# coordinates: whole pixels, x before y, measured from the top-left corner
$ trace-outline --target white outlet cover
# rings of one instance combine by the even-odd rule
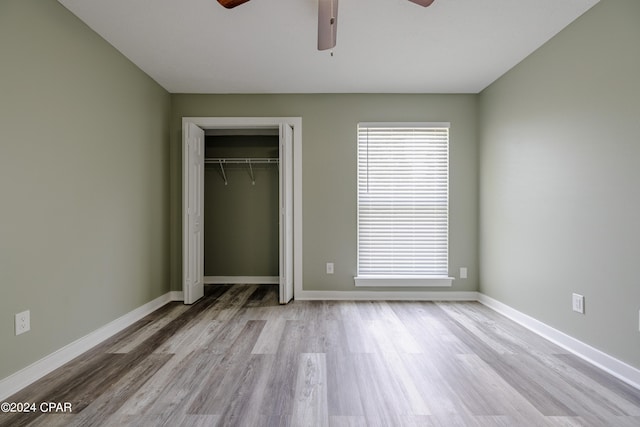
[[[28,310],[23,312],[15,314],[15,335],[19,335],[26,332],[30,330],[30,311]]]
[[[326,273],[329,274],[334,274],[334,263],[329,263],[331,262],[327,263],[326,264]]]
[[[584,296],[579,294],[574,293],[572,296],[572,307],[573,311],[583,314],[584,314]]]
[[[460,279],[466,279],[468,274],[467,269],[466,267],[461,267],[459,273]]]

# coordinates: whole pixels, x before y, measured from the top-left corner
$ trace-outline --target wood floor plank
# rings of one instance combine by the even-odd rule
[[[533,388],[538,390],[537,394],[560,403],[566,408],[564,413],[550,412],[549,408],[545,408],[538,399],[528,398],[535,401],[546,415],[581,415],[598,418],[603,422],[612,417],[628,415],[620,407],[625,407],[627,411],[635,413],[638,408],[626,400],[618,398],[612,393],[602,393],[596,392],[595,388],[584,384],[587,382],[566,373],[565,368],[551,365],[528,355],[521,355],[503,360],[512,371],[524,375],[524,379],[517,380],[516,384],[528,383],[529,387],[519,387],[525,392]],[[502,368],[495,366],[497,370]]]
[[[264,326],[265,321],[248,321],[244,326],[233,343],[228,349],[221,360],[216,366],[216,370],[210,374],[199,390],[193,390],[196,396],[186,413],[195,414],[216,414],[221,415],[231,399],[237,397],[237,389],[247,382],[253,381],[255,368],[253,364],[258,358],[251,358],[251,351]]]
[[[306,426],[328,427],[329,423],[328,414],[327,391],[327,377],[325,353],[302,353],[299,358],[299,362],[297,372],[297,379],[294,394],[292,421],[293,425]]]
[[[281,318],[277,318],[272,320],[267,320],[264,327],[253,348],[251,351],[252,354],[276,354],[283,336],[286,323],[286,320]]]
[[[546,416],[575,416],[578,414],[567,405],[567,398],[563,399],[558,393],[563,394],[562,387],[558,380],[547,373],[541,373],[536,371],[543,368],[537,364],[531,365],[529,360],[523,359],[525,355],[513,355],[511,356],[496,356],[488,358],[484,355],[483,360],[489,365],[508,383],[522,395],[542,413]]]
[[[411,366],[407,365],[401,357],[399,353],[391,352],[382,355],[386,365],[387,365],[392,376],[396,379],[409,406],[412,415],[429,415],[433,412],[425,400],[421,389],[418,387],[413,374],[414,371]]]
[[[134,349],[159,331],[179,316],[189,309],[189,307],[183,304],[173,305],[172,306],[171,310],[166,311],[165,315],[156,319],[148,324],[145,328],[142,328],[115,343],[107,352],[112,353],[127,353]]]
[[[486,392],[485,384],[478,383],[475,378],[468,375],[469,373],[464,370],[464,365],[459,358],[464,356],[462,354],[455,358],[441,358],[437,361],[439,367],[445,374],[446,379],[451,388],[457,395],[464,406],[473,416],[494,416],[509,415],[505,410],[500,399],[501,395],[498,397]]]
[[[501,338],[487,331],[483,327],[483,325],[476,322],[468,316],[468,312],[460,305],[465,303],[445,303],[439,302],[438,306],[442,308],[446,313],[446,314],[472,334],[476,336],[484,345],[489,346],[492,350],[498,354],[505,354],[509,355],[517,352],[509,343],[505,343]]]
[[[514,421],[519,425],[537,425],[544,424],[544,415],[523,396],[516,390],[512,387],[487,364],[476,355],[463,354],[456,357],[459,362],[460,369],[459,374],[465,377],[479,389],[482,390],[485,396],[490,396],[491,403],[496,407],[499,414],[508,415],[510,419]]]
[[[341,351],[347,344],[347,342],[342,322],[331,320],[320,320],[316,321],[305,321],[307,333],[300,351],[310,353],[327,353]]]
[[[68,426],[98,426],[103,425],[104,420],[120,409],[120,407],[152,377],[172,356],[166,355],[151,354],[140,363],[128,371],[127,373],[111,386],[111,390],[102,393],[88,405],[85,409],[80,411]]]
[[[230,314],[236,314],[251,294],[255,287],[250,288],[246,285],[228,286],[230,285],[213,285],[205,287],[215,289],[215,291],[206,291],[218,296],[214,298],[208,296],[197,302],[195,306],[204,303],[208,305],[207,310],[202,313],[199,320],[217,320],[224,321],[228,320]]]
[[[353,353],[375,353],[378,349],[378,344],[363,320],[360,316],[356,303],[348,301],[341,305],[341,313],[343,320],[343,324],[349,349]]]
[[[318,312],[318,317],[323,320],[328,321],[341,321],[342,319],[340,308],[343,303],[342,301],[336,301],[330,300],[328,301],[324,301],[323,300]]]
[[[210,373],[216,371],[224,355],[213,354],[200,350],[192,353],[181,359],[176,357],[172,358],[158,373],[158,375],[149,380],[146,385],[130,398],[121,408],[118,412],[123,414],[144,417],[148,419],[165,420],[170,417],[169,408],[180,407],[179,414],[186,415],[188,407],[196,396],[196,391],[200,389]]]
[[[222,333],[227,327],[227,322],[202,318],[191,323],[186,327],[178,331],[171,336],[163,343],[154,350],[155,353],[166,354],[178,354],[186,352],[192,352],[196,350],[208,349],[211,343],[215,341],[215,337]]]
[[[226,321],[231,319],[238,313],[242,311],[247,301],[255,291],[259,285],[238,285],[233,287],[228,291],[225,294],[226,299],[219,301],[218,306],[219,310],[215,319]]]
[[[255,289],[247,299],[243,307],[258,307],[263,304],[265,299],[274,294],[273,292],[270,292],[269,288],[265,286],[259,286],[255,288]],[[275,289],[278,285],[274,285],[273,288]]]
[[[335,415],[329,417],[329,427],[367,427],[366,418],[363,416],[343,416],[345,415],[339,416]]]
[[[247,323],[246,321],[231,322],[227,321],[218,320],[210,322],[208,326],[210,328],[205,338],[206,340],[199,345],[208,352],[218,354],[225,354],[230,351],[232,346],[240,339]],[[254,322],[265,322],[263,321],[251,321]]]
[[[356,369],[354,356],[347,349],[342,352],[331,352],[326,354],[328,398],[328,411],[331,416],[364,416],[364,411],[360,394],[361,392],[356,374]]]
[[[575,417],[557,417],[547,417],[547,421],[554,427],[636,427],[640,425],[640,417],[632,417],[622,416],[606,417],[605,419],[587,416]]]
[[[447,372],[433,357],[424,357],[424,355],[408,354],[399,355],[404,361],[405,365],[409,367],[413,370],[413,380],[420,392],[422,398],[428,406],[430,414],[447,417],[462,412],[461,410],[464,406],[463,402],[453,389],[450,382],[448,381]]]
[[[553,355],[542,355],[536,359],[550,371],[554,372],[557,376],[563,380],[567,387],[584,396],[587,401],[591,400],[595,400],[594,404],[603,408],[603,413],[619,416],[629,415],[634,416],[640,416],[640,408],[636,399],[632,397],[628,400],[625,396],[618,393],[610,387],[608,387],[580,371],[569,364],[560,362],[562,359]],[[597,395],[597,399],[592,398]]]
[[[261,425],[263,421],[263,416],[259,411],[264,395],[263,391],[268,377],[268,373],[274,359],[274,355],[251,355],[244,365],[244,369],[237,374],[230,374],[235,376],[235,385],[220,388],[227,394],[216,396],[208,410],[218,412],[220,425],[239,425],[246,426]]]
[[[170,427],[177,426],[200,427],[209,427],[213,426],[222,425],[220,419],[219,415],[199,415],[188,414],[184,415],[174,416],[168,418],[164,423],[164,426]],[[138,426],[141,424],[135,423],[131,426]]]
[[[622,399],[626,402],[630,402],[635,408],[640,408],[640,394],[638,390],[616,378],[610,374],[590,364],[577,356],[569,354],[555,354],[553,356],[561,360],[564,365],[582,373],[587,378],[591,381],[595,382]],[[632,415],[637,415],[631,413],[632,411],[628,412]]]
[[[178,389],[167,397],[157,401],[142,414],[133,416],[120,414],[115,414],[109,421],[114,425],[122,425],[133,420],[134,422],[133,426],[164,426],[168,427],[186,425],[184,420],[190,415],[184,412],[183,402],[188,402],[191,396],[189,390]]]
[[[267,389],[269,392],[264,397],[261,407],[260,412],[265,415],[278,417],[292,414],[293,398],[295,390],[298,359],[299,354],[303,353],[302,347],[307,331],[305,322],[298,320],[287,320],[280,346],[274,360],[267,383]],[[290,418],[286,418],[290,422]]]
[[[448,354],[452,355],[472,352],[441,320],[434,312],[441,316],[443,312],[432,303],[427,304],[418,302],[398,302],[394,301],[388,303],[404,326],[406,330],[420,346],[421,351],[427,358],[429,354]]]
[[[132,415],[139,418],[139,425],[166,425],[170,426],[181,425],[183,419],[189,415],[187,411],[204,383],[207,381],[209,373],[216,371],[224,355],[211,354],[205,351],[198,351],[178,365],[167,375],[163,377],[163,387],[153,387],[152,391],[145,394],[140,392],[127,402],[119,412],[124,415]]]
[[[410,405],[403,393],[402,388],[387,366],[381,355],[375,354],[360,353],[354,355],[356,373],[359,387],[361,391],[361,396],[364,414],[369,425],[400,425],[400,417],[412,414]]]
[[[75,417],[75,414],[69,414],[57,413],[55,414],[51,414],[43,415],[39,417],[29,424],[30,427],[67,427],[71,425]]]
[[[243,399],[233,399],[231,404],[221,419],[224,422],[234,418],[239,420],[238,425],[249,426],[258,426],[264,424],[265,415],[261,411],[263,401],[266,395],[265,390],[268,390],[267,386],[276,357],[275,355],[269,354],[267,355],[252,355],[250,359],[255,360],[256,371],[251,381],[245,381],[242,388],[238,389],[238,394],[242,395]]]
[[[113,356],[104,353],[94,354],[93,352],[92,357],[86,357],[82,355],[52,372],[36,382],[26,387],[6,400],[12,402],[40,402],[45,401],[51,397],[59,394],[66,389],[72,388],[83,384],[85,379],[92,373],[104,365],[106,360]],[[0,414],[0,421],[2,420],[3,414]],[[8,413],[7,417],[13,415]]]
[[[264,418],[264,427],[297,427],[292,424],[291,417],[290,415],[271,415],[273,416],[268,416]]]
[[[463,311],[480,326],[486,328],[493,334],[495,334],[505,341],[509,342],[516,347],[516,352],[531,352],[549,354],[554,354],[567,353],[564,349],[529,330],[515,322],[507,321],[503,315],[494,311],[483,305],[473,302],[460,303],[459,308]]]

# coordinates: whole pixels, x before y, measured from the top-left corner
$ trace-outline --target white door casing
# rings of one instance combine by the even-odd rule
[[[279,233],[280,238],[279,253],[280,264],[279,279],[279,301],[282,305],[287,303],[294,297],[293,238],[293,173],[292,169],[293,155],[293,128],[288,124],[282,123],[280,129],[279,169],[280,167],[279,180],[280,187],[279,196],[279,206],[280,210]]]
[[[203,224],[204,202],[204,131],[193,123],[189,123],[183,130],[185,134],[183,140],[183,205],[183,284],[184,300],[185,304],[192,304],[204,296],[204,235]]]

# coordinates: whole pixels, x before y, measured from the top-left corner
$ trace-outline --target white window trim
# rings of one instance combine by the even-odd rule
[[[368,276],[360,275],[354,277],[355,286],[358,287],[451,287],[454,279],[453,277],[440,277],[418,276]]]
[[[452,287],[454,278],[447,276],[416,276],[404,275],[400,276],[388,275],[365,275],[359,274],[354,277],[355,287]],[[358,124],[358,128],[363,127],[375,128],[376,127],[435,127],[450,128],[450,122],[362,122]],[[359,213],[358,215],[358,223],[359,221]]]

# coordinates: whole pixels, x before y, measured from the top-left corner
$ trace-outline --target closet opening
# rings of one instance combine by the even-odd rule
[[[275,128],[259,129],[205,129],[204,178],[204,284],[279,284],[279,129]]]
[[[301,207],[301,118],[184,118],[183,119],[183,264],[183,295],[185,304],[192,304],[204,295],[204,284],[278,284],[279,303],[285,304],[294,298],[294,289],[301,290],[302,263],[301,256],[302,232]]]

